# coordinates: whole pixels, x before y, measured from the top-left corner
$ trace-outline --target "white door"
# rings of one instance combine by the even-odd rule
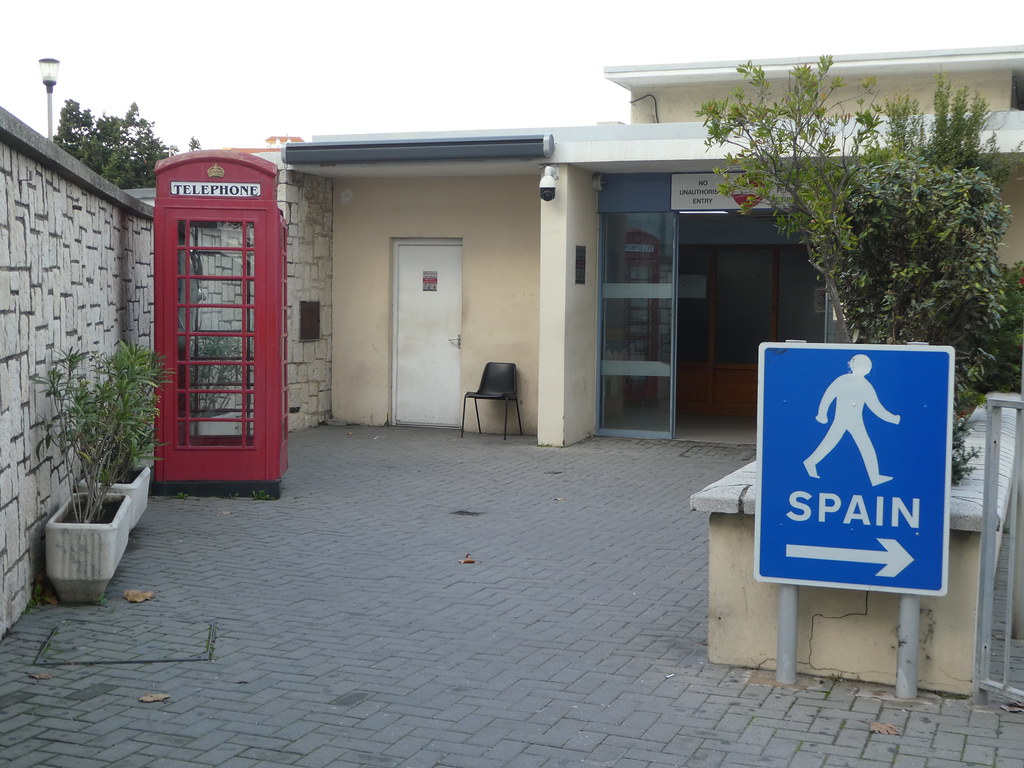
[[[393,389],[393,420],[395,424],[458,427],[461,417],[461,338],[462,244],[455,240],[401,240],[395,244],[395,277]]]

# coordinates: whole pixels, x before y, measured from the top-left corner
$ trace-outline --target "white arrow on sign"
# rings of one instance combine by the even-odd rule
[[[875,575],[882,577],[895,577],[915,560],[897,540],[880,538],[876,540],[883,546],[885,551],[813,546],[789,544],[786,548],[786,557],[839,561],[855,563],[872,563],[884,565]]]

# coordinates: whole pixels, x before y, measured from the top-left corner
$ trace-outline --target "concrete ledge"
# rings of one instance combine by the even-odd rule
[[[6,145],[38,162],[45,167],[79,187],[121,208],[130,210],[136,215],[153,218],[153,207],[124,192],[47,139],[43,137],[6,110],[0,108],[0,144]]]
[[[952,487],[950,497],[950,530],[981,532],[982,515],[985,435],[985,411],[979,408],[970,418],[971,430],[967,440],[968,448],[978,448],[979,453],[971,462],[974,471],[960,484]],[[691,497],[690,506],[693,511],[711,514],[739,514],[754,515],[756,511],[756,463],[751,463],[702,489]],[[1012,469],[1012,454],[1004,449],[1001,456],[1000,473],[1000,515],[1003,515]],[[1015,438],[1015,419],[1007,412],[1002,421],[1002,446],[1012,445]]]

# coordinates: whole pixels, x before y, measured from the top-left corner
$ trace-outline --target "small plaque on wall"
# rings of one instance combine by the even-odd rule
[[[586,246],[576,246],[575,284],[585,284],[586,272]]]
[[[310,301],[301,301],[299,314],[300,326],[300,341],[306,341],[319,340],[321,337],[321,323],[320,302]]]

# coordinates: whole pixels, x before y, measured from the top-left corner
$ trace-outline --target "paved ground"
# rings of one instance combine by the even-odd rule
[[[767,676],[710,664],[706,658],[706,520],[687,512],[689,494],[753,458],[750,447],[601,438],[565,449],[537,448],[530,439],[410,429],[325,427],[293,435],[284,497],[276,502],[247,499],[153,499],[102,606],[34,608],[0,644],[0,766],[61,768],[218,766],[224,768],[324,767],[509,768],[692,766],[886,766],[934,768],[968,765],[1024,766],[1024,715],[936,697],[900,703],[885,689],[807,678],[798,689],[772,687]],[[120,596],[127,589],[153,590],[154,600],[132,605]],[[899,735],[872,734],[873,722],[894,725]],[[146,693],[170,694],[163,702],[139,702]]]

